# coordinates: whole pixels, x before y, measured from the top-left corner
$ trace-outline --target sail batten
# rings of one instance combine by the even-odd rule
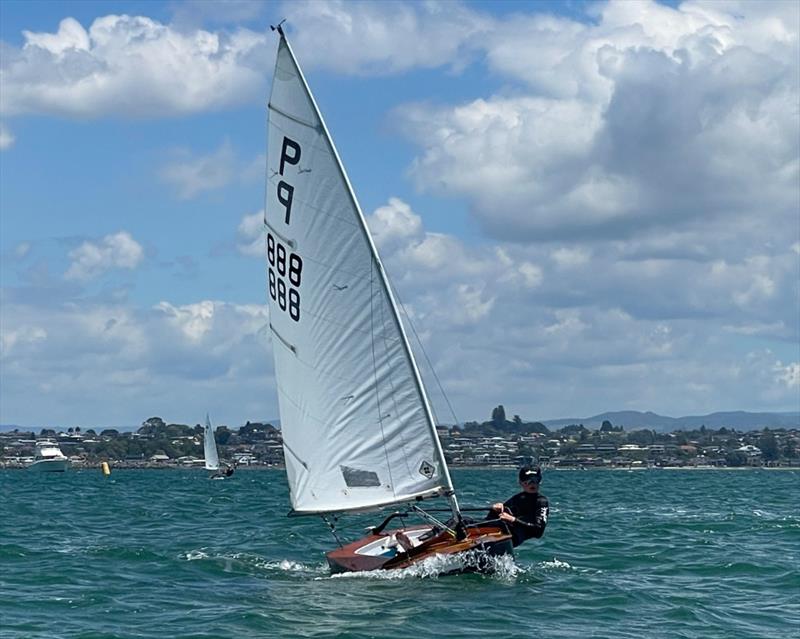
[[[356,198],[329,133],[287,40],[281,33],[269,105],[268,182],[265,211],[271,332],[282,345],[273,347],[280,413],[292,507],[296,513],[321,513],[365,510],[452,491],[452,485],[419,373],[410,350],[385,273]]]

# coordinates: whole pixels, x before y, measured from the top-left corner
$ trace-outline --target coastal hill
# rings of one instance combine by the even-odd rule
[[[659,415],[653,412],[626,411],[607,412],[587,418],[570,418],[541,421],[550,429],[557,429],[574,424],[582,424],[588,428],[599,428],[605,420],[629,430],[648,429],[658,432],[672,432],[680,430],[693,430],[704,426],[716,429],[724,427],[743,431],[767,428],[790,428],[800,426],[800,412],[786,412],[782,413],[737,411],[712,413],[698,416],[671,417]]]

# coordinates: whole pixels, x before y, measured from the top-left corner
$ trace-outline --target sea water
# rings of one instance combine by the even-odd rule
[[[494,573],[442,576],[454,566],[440,559],[400,571],[330,575],[323,553],[337,545],[326,524],[316,517],[286,518],[289,505],[285,475],[279,470],[239,470],[231,480],[209,481],[203,470],[118,470],[106,478],[98,468],[55,474],[0,470],[0,638],[58,638],[377,637],[680,637],[693,638],[800,637],[800,470],[732,470],[546,471],[542,489],[552,504],[546,536],[518,547],[515,560],[501,559]],[[514,469],[457,470],[452,471],[462,504],[480,506],[508,498],[516,489]],[[339,519],[337,533],[348,540],[358,538],[380,515]]]

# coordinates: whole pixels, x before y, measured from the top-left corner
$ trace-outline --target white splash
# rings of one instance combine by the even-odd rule
[[[545,561],[540,563],[538,567],[545,569],[574,570],[573,566],[571,566],[568,562],[553,558],[553,561]]]
[[[496,557],[489,556],[478,551],[474,551],[452,555],[439,554],[426,558],[411,566],[400,569],[337,573],[329,577],[340,579],[367,579],[388,580],[411,579],[436,579],[441,576],[465,572],[479,572],[490,578],[506,581],[512,581],[525,571],[516,564],[512,556],[508,555]]]

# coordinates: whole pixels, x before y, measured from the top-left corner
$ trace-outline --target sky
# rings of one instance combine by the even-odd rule
[[[268,27],[281,19],[335,141],[390,277],[425,352],[416,347],[439,421],[467,420],[487,420],[496,404],[526,420],[585,417],[611,410],[649,410],[674,417],[724,410],[799,411],[800,396],[800,4],[793,2],[343,2],[23,2],[4,0],[0,4],[0,423],[32,427],[134,427],[151,416],[194,425],[205,418],[233,427],[278,417],[268,317],[263,228],[267,99],[278,40]],[[438,391],[428,359],[447,397]]]

